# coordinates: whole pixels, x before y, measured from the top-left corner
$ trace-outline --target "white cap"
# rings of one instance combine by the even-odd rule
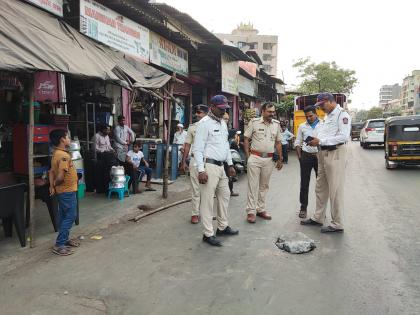
[[[184,128],[183,124],[179,123],[178,125],[177,123],[177,127]]]

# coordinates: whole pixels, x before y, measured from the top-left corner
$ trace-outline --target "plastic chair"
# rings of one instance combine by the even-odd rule
[[[126,192],[127,193],[129,197],[130,194],[129,193],[128,185],[130,178],[130,176],[126,175],[125,178],[126,180],[123,188],[114,188],[113,189],[111,181],[109,184],[108,191],[108,199],[110,199],[112,193],[117,193],[119,198],[119,200],[123,200]]]

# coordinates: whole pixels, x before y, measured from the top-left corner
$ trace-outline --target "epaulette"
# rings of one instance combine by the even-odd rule
[[[261,118],[257,117],[256,118],[252,118],[251,121],[257,121]]]
[[[272,119],[272,121],[278,124],[280,124],[280,121],[276,120],[277,119]]]
[[[208,116],[206,116],[204,117],[197,122],[196,124],[198,125],[198,124],[206,121],[210,119],[210,117]]]

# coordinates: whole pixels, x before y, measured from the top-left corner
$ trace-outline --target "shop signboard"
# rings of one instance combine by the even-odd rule
[[[150,62],[161,67],[166,69],[177,73],[184,76],[188,76],[188,52],[182,48],[159,35],[155,33],[151,32],[150,35]]]
[[[58,87],[58,83],[59,85],[57,74],[56,72],[46,71],[38,72],[34,73],[35,91],[35,100],[41,102],[48,101],[55,102],[59,102]]]
[[[238,86],[238,91],[243,94],[250,96],[255,96],[255,84],[254,80],[251,80],[241,75],[239,75]]]
[[[244,70],[250,75],[253,77],[256,77],[257,71],[257,64],[252,62],[240,61],[239,62],[239,66]]]
[[[149,62],[149,30],[145,27],[96,2],[92,0],[80,0],[80,32],[96,40],[139,59]]]
[[[62,17],[63,15],[63,0],[26,0],[26,1],[35,5],[52,13],[58,16]]]
[[[231,60],[226,54],[222,52],[221,58],[222,72],[222,92],[228,93],[234,95],[238,95],[239,67],[239,62]]]

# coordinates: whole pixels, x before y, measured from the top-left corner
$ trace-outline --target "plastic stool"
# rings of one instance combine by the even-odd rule
[[[112,187],[112,183],[109,183],[108,192],[108,199],[110,199],[112,193],[116,193],[118,194],[119,200],[123,200],[125,195],[125,193],[127,193],[129,197],[128,183],[130,179],[130,176],[127,175],[125,176],[126,180],[123,188],[114,188]]]

